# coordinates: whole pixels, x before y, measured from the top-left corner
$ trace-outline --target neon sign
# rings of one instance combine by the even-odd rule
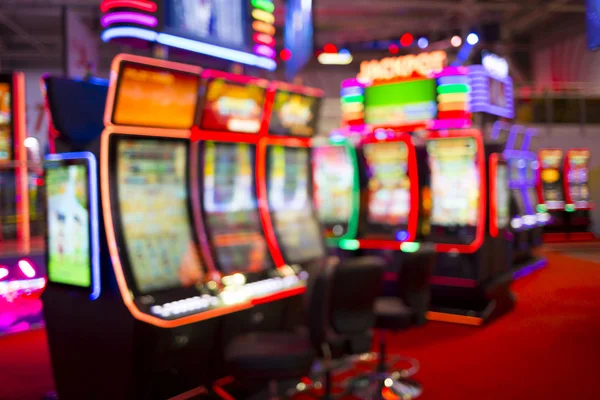
[[[356,77],[360,82],[383,81],[387,81],[400,78],[410,78],[416,76],[427,77],[442,70],[446,64],[447,56],[444,51],[434,51],[429,53],[421,53],[417,55],[408,55],[397,57],[388,57],[381,60],[377,60],[365,61],[361,63],[360,72]]]

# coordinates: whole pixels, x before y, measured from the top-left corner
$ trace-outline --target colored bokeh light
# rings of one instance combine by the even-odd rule
[[[326,44],[323,49],[324,49],[324,52],[329,53],[337,53],[337,48],[335,45],[331,44]]]
[[[289,49],[285,48],[280,51],[280,56],[281,60],[285,61],[289,61],[291,59],[292,55],[291,51]]]
[[[399,46],[395,44],[390,44],[388,47],[389,52],[392,54],[397,54],[399,51]]]
[[[400,39],[400,44],[405,47],[407,47],[411,45],[413,43],[414,39],[413,35],[409,33],[406,33],[402,35]]]

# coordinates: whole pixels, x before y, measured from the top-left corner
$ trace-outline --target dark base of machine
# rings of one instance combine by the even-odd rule
[[[488,282],[480,284],[474,287],[465,287],[432,285],[431,304],[430,310],[427,314],[427,319],[437,321],[457,323],[476,326],[484,325],[514,309],[515,298],[509,287],[512,281],[512,274],[504,274]]]
[[[533,256],[525,260],[519,261],[514,263],[512,270],[512,275],[514,280],[522,278],[546,266],[548,263],[546,258]]]
[[[593,232],[586,231],[570,232],[554,232],[550,231],[543,234],[543,241],[546,243],[576,242],[594,241],[598,239]]]

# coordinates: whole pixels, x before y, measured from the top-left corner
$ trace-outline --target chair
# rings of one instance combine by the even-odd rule
[[[420,251],[413,253],[396,253],[392,262],[392,270],[395,274],[392,293],[388,293],[376,299],[374,308],[376,317],[375,323],[378,339],[377,365],[374,371],[360,376],[349,384],[349,390],[356,392],[356,387],[362,387],[364,392],[369,392],[369,398],[381,398],[383,392],[387,391],[394,395],[387,398],[413,399],[421,395],[422,387],[418,382],[408,379],[418,371],[419,365],[417,360],[399,357],[392,361],[388,356],[387,349],[387,338],[390,332],[398,332],[424,323],[426,312],[429,306],[430,292],[429,282],[435,261],[435,252],[433,246],[422,245]],[[394,364],[403,359],[409,361],[412,365],[410,369],[401,371],[390,371]],[[377,394],[373,397],[374,390]]]
[[[305,298],[306,324],[304,333],[278,332],[255,332],[238,336],[226,347],[225,358],[227,371],[237,380],[244,381],[251,380],[269,382],[270,396],[277,397],[276,381],[301,378],[309,375],[316,355],[324,360],[324,377],[325,398],[330,398],[332,390],[331,370],[329,363],[332,359],[369,350],[372,336],[371,330],[375,322],[373,303],[379,291],[385,262],[378,257],[361,257],[341,262],[334,260],[323,261],[319,270],[310,277]]]

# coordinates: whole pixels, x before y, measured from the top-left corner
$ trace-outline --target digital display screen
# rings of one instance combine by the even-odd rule
[[[504,108],[507,107],[507,103],[505,83],[501,81],[494,78],[490,77],[488,82],[489,86],[489,97],[491,105]]]
[[[255,188],[255,149],[252,145],[241,143],[224,143],[209,141],[204,146],[203,191],[203,204],[207,227],[220,269],[226,274],[237,272],[256,272],[272,266],[270,255],[263,233],[259,214]]]
[[[247,0],[167,0],[166,5],[166,31],[188,38],[231,48],[243,49],[246,45],[248,39],[249,25],[249,5]]]
[[[260,86],[256,85],[243,84],[229,81],[220,78],[216,78],[209,81],[206,88],[206,92],[201,121],[201,128],[208,130],[226,131],[255,134],[259,132],[263,116],[263,109],[265,98],[266,89]]]
[[[267,150],[267,160],[268,164],[267,179],[268,200],[271,211],[275,231],[287,262],[292,263],[299,263],[315,259],[324,255],[321,229],[312,208],[309,149],[279,146],[269,146]]]
[[[290,135],[307,137],[315,135],[320,101],[317,97],[281,90],[277,90],[275,96],[269,129],[270,134],[287,136]]]
[[[119,75],[112,119],[114,124],[177,129],[189,129],[194,124],[200,79],[198,75],[151,66],[126,62],[122,62]]]
[[[116,143],[116,153],[117,193],[121,228],[133,277],[139,291],[146,293],[153,291],[191,286],[202,280],[203,272],[197,248],[193,238],[188,204],[187,161],[189,155],[186,141],[147,139],[120,138]]]
[[[52,162],[47,164],[45,181],[47,194],[48,253],[48,279],[52,282],[87,288],[91,286],[90,226],[90,219],[88,170],[86,165],[69,165]]]
[[[329,229],[334,236],[340,236],[346,233],[347,225],[353,211],[353,191],[360,189],[354,187],[354,176],[357,166],[353,164],[347,149],[343,146],[321,146],[313,148],[313,156],[315,196],[315,200],[320,221]]]
[[[405,142],[388,142],[370,143],[363,146],[363,151],[367,167],[368,183],[367,182],[368,192],[367,221],[372,224],[394,227],[407,225],[410,211],[410,187],[411,183],[408,174],[408,148]]]
[[[544,196],[544,200],[549,209],[558,208],[562,208],[564,201],[564,196],[562,184],[562,165],[563,155],[561,150],[540,150],[541,168],[541,172],[540,174]]]
[[[437,115],[437,84],[435,79],[424,79],[418,80],[366,87],[364,91],[364,101],[365,123],[375,125],[399,125],[427,120],[435,119]]]
[[[497,165],[496,186],[497,217],[497,227],[501,229],[505,228],[508,224],[510,220],[510,201],[509,197],[507,169],[505,165]]]
[[[13,130],[12,125],[12,101],[11,86],[9,83],[1,82],[0,85],[0,161],[7,161],[12,159],[12,134]]]
[[[472,138],[467,137],[463,138],[446,138],[430,140],[427,143],[427,151],[429,155],[429,163],[431,174],[432,199],[433,203],[431,219],[432,225],[446,226],[476,226],[478,221],[480,190],[480,178],[476,156],[476,141]]]
[[[587,202],[589,199],[589,187],[588,183],[589,177],[588,163],[589,159],[589,151],[585,150],[569,150],[568,155],[569,169],[568,176],[569,188],[571,197],[574,202]]]

